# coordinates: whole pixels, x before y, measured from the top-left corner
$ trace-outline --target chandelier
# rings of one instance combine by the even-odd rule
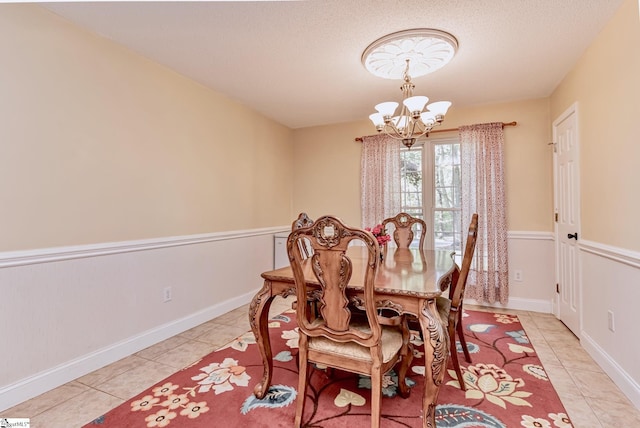
[[[399,103],[390,101],[375,105],[377,112],[369,116],[378,132],[383,132],[393,138],[401,140],[407,148],[411,148],[417,138],[428,135],[432,128],[441,124],[451,104],[449,101],[438,101],[427,105],[429,99],[425,96],[413,96],[415,86],[411,80],[411,75],[418,77],[435,71],[448,63],[454,56],[458,45],[455,37],[442,31],[430,29],[413,29],[390,34],[377,40],[367,47],[362,56],[362,63],[368,71],[377,76],[389,79],[403,78],[401,89],[403,94],[402,106],[397,116],[396,113]]]

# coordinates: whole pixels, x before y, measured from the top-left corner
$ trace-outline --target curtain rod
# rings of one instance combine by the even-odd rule
[[[437,133],[450,132],[457,131],[460,129],[458,128],[450,128],[448,129],[437,129],[429,132],[429,134]],[[507,126],[516,126],[517,122],[515,121],[514,121],[506,123],[504,121],[502,124],[503,128]],[[359,142],[363,142],[363,137],[357,137],[356,136],[355,141]],[[373,134],[376,135],[378,134]]]

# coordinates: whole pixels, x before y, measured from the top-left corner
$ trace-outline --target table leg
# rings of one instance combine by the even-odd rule
[[[268,390],[271,382],[273,367],[272,351],[270,341],[268,328],[269,320],[269,311],[273,298],[271,282],[266,279],[260,291],[255,295],[251,302],[249,310],[249,321],[257,343],[263,361],[264,371],[262,379],[254,388],[254,395],[258,398],[263,398]]]
[[[419,319],[424,341],[425,363],[425,385],[423,399],[423,428],[436,428],[435,417],[436,405],[440,387],[443,381],[446,368],[449,349],[449,345],[448,334],[438,313],[436,306],[435,299],[431,299],[421,303],[421,310],[419,314]]]

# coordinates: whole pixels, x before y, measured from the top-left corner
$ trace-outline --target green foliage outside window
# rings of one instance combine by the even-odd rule
[[[461,195],[460,145],[456,142],[446,143],[426,144],[424,148],[416,147],[411,150],[401,150],[401,170],[402,210],[410,214],[425,219],[428,223],[432,223],[433,240],[435,249],[461,250],[461,221],[460,217]],[[432,186],[433,195],[432,220],[430,212],[425,212],[423,201],[423,186]],[[430,171],[425,175],[423,156],[433,156],[433,176]],[[424,151],[433,149],[431,153]]]

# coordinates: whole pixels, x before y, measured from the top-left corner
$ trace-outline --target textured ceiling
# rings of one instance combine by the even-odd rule
[[[435,28],[449,32],[458,39],[459,49],[451,63],[432,74],[414,79],[416,95],[428,95],[432,101],[451,100],[456,107],[544,97],[550,94],[619,6],[622,0],[310,0],[304,1],[212,2],[103,2],[43,3],[44,7],[88,30],[106,37],[236,100],[291,128],[295,128],[366,119],[378,102],[401,100],[400,83],[371,76],[361,64],[361,54],[372,41],[386,34],[410,28]]]

